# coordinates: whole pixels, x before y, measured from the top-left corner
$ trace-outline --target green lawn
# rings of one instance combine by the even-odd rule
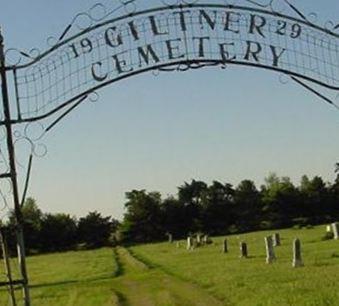
[[[186,250],[184,241],[182,240],[179,248],[173,243],[150,244],[133,247],[129,250],[124,248],[84,251],[38,256],[28,258],[28,266],[31,283],[31,290],[33,306],[108,306],[113,305],[130,306],[195,306],[244,305],[248,306],[265,305],[279,306],[290,305],[312,305],[316,306],[329,305],[334,306],[339,305],[339,241],[321,241],[325,231],[325,225],[314,229],[290,230],[279,231],[282,239],[282,246],[276,248],[277,262],[271,265],[265,264],[265,255],[264,236],[274,232],[261,232],[229,237],[229,254],[222,254],[221,245],[223,237],[213,238],[213,244],[190,251]],[[292,269],[292,242],[295,237],[301,238],[305,268]],[[239,243],[242,239],[248,243],[250,257],[246,259],[239,259]],[[6,291],[2,290],[0,294],[0,305],[9,305]]]
[[[265,264],[265,252],[264,237],[274,232],[261,232],[228,237],[230,254],[221,254],[221,248],[222,238],[215,238],[212,246],[203,247],[190,252],[186,251],[182,241],[180,249],[166,244],[153,244],[134,247],[133,251],[141,258],[177,277],[194,283],[202,287],[212,295],[223,301],[227,305],[242,305],[246,306],[259,305],[312,305],[316,306],[327,305],[339,305],[339,241],[322,241],[321,239],[325,232],[325,225],[312,229],[292,230],[285,230],[279,231],[282,238],[282,246],[276,248],[277,262],[271,265]],[[295,237],[301,238],[305,268],[292,269],[292,242]],[[245,240],[248,244],[250,259],[239,259],[239,241]]]
[[[63,305],[61,306],[86,305],[113,305],[112,280],[117,268],[112,249],[101,249],[101,250],[78,252],[71,252],[29,257],[27,262],[30,279],[30,283],[32,288],[31,293],[33,305],[42,306]],[[0,296],[0,305],[7,305],[7,294],[2,293]]]

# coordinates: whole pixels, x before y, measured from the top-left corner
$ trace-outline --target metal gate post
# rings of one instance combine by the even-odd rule
[[[23,232],[23,219],[19,197],[16,167],[15,160],[15,151],[12,130],[12,124],[10,110],[8,88],[7,82],[5,58],[4,47],[4,40],[0,29],[0,67],[1,85],[4,119],[4,123],[6,131],[7,148],[9,165],[10,167],[8,175],[11,181],[14,205],[14,210],[16,221],[16,229],[17,243],[18,259],[23,286],[23,290],[24,306],[31,306],[30,300],[26,262],[25,250]]]

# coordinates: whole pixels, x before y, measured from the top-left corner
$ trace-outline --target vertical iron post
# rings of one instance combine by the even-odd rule
[[[13,283],[12,273],[11,268],[10,261],[6,239],[4,231],[1,227],[0,229],[0,244],[2,249],[2,253],[4,262],[5,270],[8,282],[8,288],[10,296],[12,306],[17,306],[15,295],[15,293]]]
[[[26,262],[25,250],[23,232],[23,219],[19,197],[15,157],[15,151],[13,139],[9,99],[5,60],[4,41],[0,28],[0,66],[1,86],[3,107],[5,130],[6,128],[6,134],[8,157],[10,169],[10,176],[12,187],[14,206],[14,210],[16,221],[17,250],[18,254],[18,259],[23,285],[23,290],[24,306],[31,306],[30,300]]]

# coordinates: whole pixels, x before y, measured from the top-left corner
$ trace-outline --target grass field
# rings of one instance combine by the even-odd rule
[[[264,237],[274,232],[260,232],[228,237],[229,245],[229,253],[222,255],[221,248],[223,237],[213,238],[213,244],[190,251],[185,250],[185,241],[181,241],[179,249],[175,244],[164,243],[136,246],[129,249],[122,248],[63,253],[32,257],[27,260],[31,282],[33,306],[104,306],[108,305],[159,306],[180,306],[199,305],[203,306],[230,305],[258,306],[263,305],[281,306],[288,305],[312,305],[316,306],[329,305],[334,306],[339,305],[339,241],[321,241],[325,231],[325,225],[311,229],[289,230],[281,230],[282,246],[276,248],[277,262],[271,265],[265,264],[265,254]],[[305,268],[292,269],[292,242],[295,237],[301,238]],[[248,242],[250,257],[246,259],[239,259],[239,244],[242,240]],[[4,290],[0,292],[0,305],[9,305],[7,294]]]

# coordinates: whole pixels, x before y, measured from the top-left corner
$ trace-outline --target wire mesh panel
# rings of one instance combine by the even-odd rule
[[[134,13],[95,25],[58,44],[26,65],[16,66],[14,71],[19,112],[22,119],[29,120],[46,116],[86,94],[108,84],[136,74],[150,70],[183,70],[210,65],[225,65],[232,64],[254,66],[281,72],[310,81],[335,90],[339,90],[339,35],[303,20],[259,9],[237,6],[204,4],[166,6]]]

